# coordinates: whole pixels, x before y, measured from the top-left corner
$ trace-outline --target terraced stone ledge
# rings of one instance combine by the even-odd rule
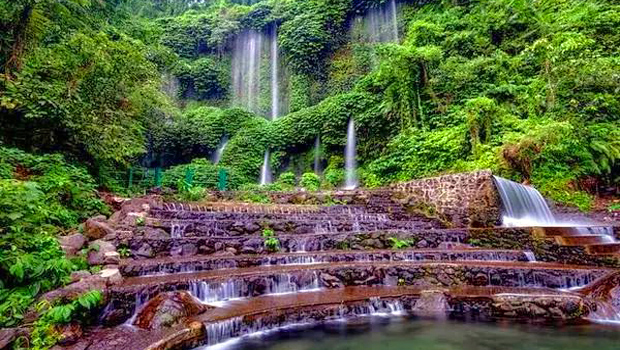
[[[402,262],[338,263],[310,265],[266,266],[238,269],[208,271],[160,276],[136,277],[127,278],[120,286],[112,288],[110,292],[110,301],[102,318],[103,323],[110,325],[122,323],[131,316],[139,304],[162,292],[181,290],[189,290],[195,296],[204,301],[218,301],[232,298],[253,297],[273,293],[294,292],[324,288],[331,289],[353,286],[374,285],[395,286],[399,285],[433,287],[483,286],[566,288],[585,285],[605,274],[609,270],[546,263],[461,261],[457,263],[439,262]]]
[[[207,271],[212,270],[277,265],[299,265],[344,262],[421,261],[518,261],[529,262],[532,256],[523,251],[515,250],[467,249],[406,249],[404,250],[338,251],[327,251],[296,253],[284,253],[265,255],[213,256],[171,257],[153,259],[126,261],[120,265],[120,270],[123,275],[129,277]]]
[[[589,313],[592,305],[578,294],[547,289],[482,287],[436,288],[363,286],[281,295],[270,295],[232,302],[186,320],[179,325],[169,329],[151,331],[124,326],[111,329],[95,329],[81,342],[68,349],[73,350],[154,350],[187,349],[206,344],[216,344],[231,338],[290,325],[315,324],[343,319],[350,319],[379,313],[406,316],[473,318],[480,320],[508,319],[535,322],[560,322],[567,323],[582,322]],[[434,306],[429,307],[429,299]]]

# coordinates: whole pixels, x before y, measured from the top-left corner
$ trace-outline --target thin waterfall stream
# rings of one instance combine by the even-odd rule
[[[350,190],[357,188],[358,185],[356,157],[356,141],[355,126],[353,118],[351,118],[348,123],[347,134],[347,141],[345,151],[345,189]]]

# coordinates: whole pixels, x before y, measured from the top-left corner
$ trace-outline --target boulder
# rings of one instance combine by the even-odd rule
[[[144,305],[136,317],[134,325],[143,329],[158,329],[170,327],[177,324],[185,318],[197,315],[206,311],[209,307],[201,303],[186,291],[177,291],[173,292],[168,292],[159,294]]]
[[[88,254],[88,263],[91,265],[104,265],[108,263],[107,260],[113,260],[113,255],[107,253],[117,253],[115,247],[112,243],[102,240],[97,240],[92,242],[91,242],[89,246],[91,249]]]
[[[116,231],[111,227],[104,221],[100,221],[96,220],[98,218],[92,218],[87,220],[84,224],[84,232],[87,238],[91,240],[97,240],[109,235],[113,235]]]
[[[86,237],[79,233],[76,233],[71,235],[58,237],[61,247],[67,256],[71,257],[76,255],[83,248],[87,241]]]

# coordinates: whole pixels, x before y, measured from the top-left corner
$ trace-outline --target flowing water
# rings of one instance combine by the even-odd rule
[[[597,325],[585,325],[560,327],[539,325],[501,324],[474,322],[467,323],[451,320],[392,320],[371,318],[365,323],[351,323],[329,324],[282,329],[277,332],[265,333],[252,337],[246,337],[223,348],[234,350],[324,350],[387,349],[391,350],[575,350],[618,350],[620,342],[620,333],[616,327]]]
[[[313,169],[315,174],[320,175],[321,171],[320,166],[321,168],[320,161],[320,136],[317,136],[315,140],[314,151],[314,169]]]
[[[539,191],[532,187],[523,185],[509,180],[498,177],[494,177],[497,188],[503,203],[503,214],[502,221],[505,226],[554,226],[557,222],[547,203]]]
[[[378,6],[370,8],[365,15],[358,17],[356,21],[361,27],[361,39],[363,42],[374,43],[399,42],[398,15],[398,10],[396,0],[390,0]]]
[[[553,214],[546,201],[539,191],[532,187],[524,185],[496,176],[494,178],[503,206],[502,220],[503,226],[514,227],[571,227],[574,231],[576,235],[600,235],[601,243],[611,243],[615,242],[612,228],[603,226],[587,226],[587,223],[577,222],[567,222],[558,220]]]
[[[261,64],[263,48],[263,43],[266,39],[264,33],[254,30],[246,30],[237,35],[234,45],[232,56],[232,67],[233,105],[242,107],[248,110],[256,113],[260,112],[259,106],[261,71]]]
[[[221,140],[215,152],[214,153],[212,158],[213,164],[217,165],[220,161],[222,157],[224,151],[227,145],[228,141],[228,136],[224,135]]]
[[[269,150],[266,150],[264,155],[264,159],[262,167],[261,166],[260,185],[263,186],[269,184],[272,182],[272,175],[269,161],[270,157],[270,153]]]
[[[357,172],[356,157],[356,143],[355,126],[353,118],[351,118],[348,123],[347,134],[347,141],[345,151],[345,189],[349,190],[354,189],[358,186]]]

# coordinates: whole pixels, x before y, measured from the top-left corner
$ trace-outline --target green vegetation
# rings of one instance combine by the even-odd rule
[[[271,252],[276,252],[280,250],[280,242],[278,238],[276,236],[274,231],[270,229],[264,229],[262,233],[262,236],[264,240],[264,245],[270,253]]]
[[[415,246],[415,242],[411,240],[401,240],[395,237],[390,237],[389,240],[392,246],[392,249],[397,250],[409,248]]]

